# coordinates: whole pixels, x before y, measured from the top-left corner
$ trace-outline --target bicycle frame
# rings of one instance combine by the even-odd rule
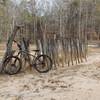
[[[33,55],[25,51],[20,50],[16,56],[19,57],[19,56],[24,54],[22,54],[23,52],[26,56],[26,57],[22,56],[24,57],[22,58],[26,59],[26,61],[27,61],[30,66],[31,66],[33,65],[33,61],[34,63],[37,56],[38,56],[38,52],[34,51],[36,53]],[[27,56],[29,58],[27,60],[26,58]],[[31,59],[32,56],[33,59]]]
[[[24,55],[25,54],[26,56],[27,57],[23,56],[23,58],[27,60],[25,61],[27,61],[30,66],[32,66],[34,61],[35,61],[36,57],[39,55],[37,51],[33,50],[35,53],[34,55],[33,55],[26,51],[23,51],[20,44],[18,43],[16,43],[18,42],[14,40],[14,41],[17,45],[19,49],[18,54],[14,56],[20,57],[19,56],[19,55]],[[33,59],[31,59],[32,56]],[[27,58],[28,56],[28,59],[26,59]]]

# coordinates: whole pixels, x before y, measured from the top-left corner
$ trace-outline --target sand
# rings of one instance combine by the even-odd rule
[[[48,73],[44,74],[40,74],[34,70],[30,72],[28,71],[23,72],[13,76],[4,75],[0,75],[0,100],[100,100],[100,60],[100,53],[96,51],[93,50],[88,56],[87,62],[85,62],[81,64],[73,66],[61,68],[62,69],[58,68],[57,70],[53,70]],[[99,51],[100,49],[98,50]]]

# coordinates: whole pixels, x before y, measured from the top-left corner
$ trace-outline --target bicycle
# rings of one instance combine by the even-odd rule
[[[3,63],[3,69],[6,74],[13,75],[19,73],[22,68],[22,61],[23,63],[22,59],[24,59],[25,63],[27,61],[30,66],[35,68],[39,73],[45,73],[51,70],[52,68],[52,62],[51,58],[47,55],[42,54],[41,56],[40,52],[39,54],[40,50],[31,50],[35,52],[35,54],[34,55],[29,53],[30,52],[22,51],[22,50],[20,45],[15,41],[13,42],[17,43],[17,45],[19,49],[18,53],[15,55],[14,55],[16,51],[12,51],[11,55],[6,58]]]

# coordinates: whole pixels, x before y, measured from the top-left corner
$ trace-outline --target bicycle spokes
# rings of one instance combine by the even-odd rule
[[[36,58],[35,63],[36,67],[35,65],[36,70],[42,73],[47,72],[51,69],[52,65],[51,59],[47,56],[45,55],[41,55]]]
[[[21,62],[19,58],[14,56],[10,56],[12,57],[9,57],[5,60],[4,65],[4,72],[6,72],[6,73],[11,75],[15,74],[20,71],[21,67]]]

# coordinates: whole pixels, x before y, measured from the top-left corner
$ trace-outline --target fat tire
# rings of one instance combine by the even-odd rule
[[[41,55],[37,56],[35,60],[35,64],[33,64],[34,68],[40,73],[46,73],[52,69],[52,61],[50,57],[46,55]],[[49,61],[49,64],[46,70],[41,71],[41,69],[40,71],[36,63],[39,59],[40,58],[42,57],[46,57]],[[47,61],[47,63],[48,63],[48,62]]]
[[[22,67],[22,63],[20,59],[18,57],[14,56],[10,56],[8,57],[4,60],[3,67],[4,74],[5,73],[9,75],[13,75],[18,73],[18,71],[19,73]],[[18,69],[17,68],[16,72],[12,73],[7,70],[6,71],[6,67],[7,63],[13,58],[14,58],[18,60],[19,64]]]

